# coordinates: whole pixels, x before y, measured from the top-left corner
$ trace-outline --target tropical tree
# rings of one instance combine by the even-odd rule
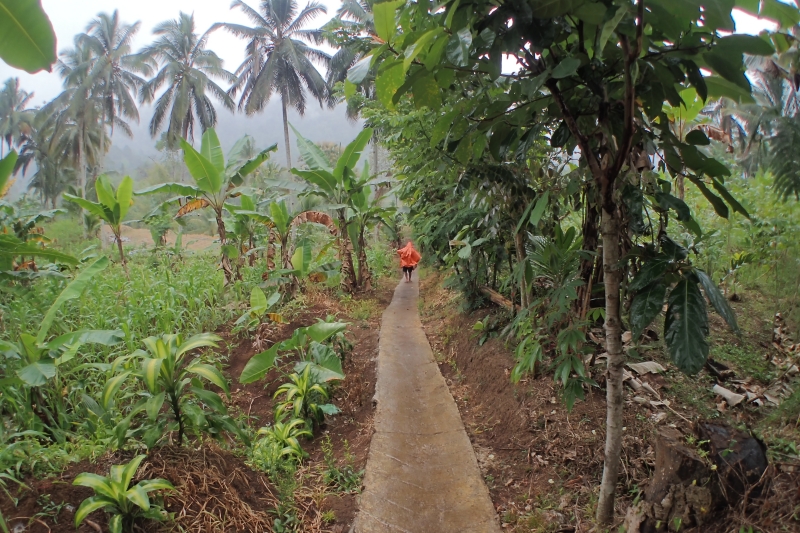
[[[84,81],[85,88],[96,97],[101,108],[100,124],[104,131],[107,124],[112,135],[116,126],[131,137],[131,132],[128,124],[119,118],[122,117],[139,122],[139,115],[136,99],[136,93],[145,83],[138,73],[148,75],[152,72],[150,66],[141,55],[131,53],[131,43],[139,29],[141,23],[127,24],[120,22],[118,11],[114,10],[111,15],[101,12],[88,25],[85,33],[77,36],[82,45],[92,52],[92,62]],[[105,153],[105,135],[100,135],[100,152],[99,170],[102,170],[102,163]]]
[[[663,1],[618,2],[557,0],[534,3],[489,0],[467,3],[449,0],[432,10],[398,1],[373,4],[375,27],[380,39],[372,53],[379,70],[376,85],[379,101],[391,111],[407,93],[417,109],[427,108],[440,116],[432,129],[425,134],[426,145],[446,152],[452,163],[466,168],[471,161],[524,162],[532,145],[543,139],[564,158],[580,157],[578,191],[584,190],[584,212],[593,222],[584,226],[585,237],[602,237],[602,268],[605,297],[605,341],[608,368],[606,376],[607,413],[605,460],[597,513],[599,524],[612,521],[622,445],[623,367],[621,283],[629,273],[629,259],[636,256],[640,274],[626,289],[634,293],[630,316],[637,330],[653,321],[667,301],[665,342],[676,365],[690,374],[699,371],[708,355],[706,294],[717,311],[735,328],[731,310],[707,275],[691,265],[687,250],[664,237],[668,213],[695,236],[702,233],[686,204],[670,193],[672,183],[649,173],[656,163],[665,175],[684,175],[706,197],[720,216],[728,217],[728,207],[749,216],[724,185],[729,169],[701,149],[711,142],[702,131],[691,132],[682,143],[667,127],[664,104],[681,105],[680,91],[692,86],[701,98],[749,95],[751,86],[744,74],[743,55],[772,55],[774,47],[760,37],[730,34],[735,28],[731,14],[732,4],[711,0],[686,3]],[[652,243],[635,247],[626,239],[629,229],[642,232],[645,202],[660,218],[661,231],[651,233]],[[776,10],[777,0],[740,7],[765,17]],[[503,59],[512,56],[520,70],[509,76],[502,73]],[[369,69],[352,67],[347,82],[360,83]],[[565,375],[581,374],[581,368],[567,368]],[[556,186],[556,181],[536,184],[543,189]]]
[[[338,247],[341,264],[341,289],[350,294],[359,288],[358,279],[354,270],[352,255],[352,245],[350,236],[348,210],[351,205],[353,195],[359,194],[366,183],[362,182],[355,173],[355,169],[364,148],[373,134],[373,129],[364,129],[345,149],[333,168],[320,148],[303,137],[293,128],[297,137],[297,143],[301,155],[309,170],[291,169],[294,174],[306,180],[312,187],[308,194],[320,195],[327,203],[327,207],[336,213],[336,222],[338,226]]]
[[[366,232],[376,223],[383,223],[391,227],[396,208],[381,205],[384,189],[372,191],[370,186],[360,186],[351,197],[350,205],[351,209],[350,239],[354,246],[356,253],[358,265],[357,278],[357,286],[365,290],[371,290],[371,275],[367,259],[367,251]],[[360,181],[363,185],[370,180],[369,166],[365,163]]]
[[[31,131],[35,111],[26,108],[35,94],[20,89],[19,78],[8,78],[0,91],[0,159],[4,154],[3,141],[9,151],[14,145],[19,146],[24,135]]]
[[[210,30],[199,36],[195,31],[195,21],[193,16],[181,12],[179,18],[163,22],[152,31],[159,38],[139,53],[161,67],[154,76],[141,87],[140,98],[143,103],[155,102],[154,113],[149,125],[150,134],[155,139],[166,123],[167,143],[169,148],[174,150],[180,146],[180,139],[193,139],[196,121],[204,132],[216,125],[217,115],[211,96],[216,97],[229,111],[234,108],[233,100],[213,79],[220,79],[231,84],[237,79],[233,74],[222,68],[223,62],[216,53],[206,48]],[[164,91],[156,100],[156,93],[164,86]]]
[[[330,101],[330,89],[314,65],[313,60],[327,66],[330,59],[329,55],[305,42],[311,40],[318,41],[322,38],[320,30],[303,29],[311,19],[328,11],[324,6],[314,0],[298,11],[297,0],[263,0],[257,10],[241,0],[234,0],[231,8],[239,8],[255,26],[251,27],[228,23],[217,23],[212,28],[222,27],[236,36],[247,40],[245,61],[236,70],[237,80],[229,92],[234,97],[240,92],[239,108],[250,115],[264,110],[274,92],[280,96],[281,102],[287,162],[287,169],[292,166],[287,108],[292,107],[302,116],[306,109],[308,93],[322,104]]]
[[[214,211],[222,252],[222,268],[225,273],[226,282],[230,281],[233,275],[229,257],[238,252],[227,244],[225,223],[223,218],[225,210],[237,211],[239,206],[227,206],[228,200],[242,193],[237,188],[243,184],[245,177],[253,172],[269,158],[269,154],[278,147],[274,144],[248,160],[239,158],[243,139],[235,144],[230,153],[226,164],[218,136],[213,128],[208,128],[202,136],[200,151],[195,150],[184,138],[180,141],[186,166],[195,181],[195,185],[179,183],[164,183],[136,192],[137,195],[167,192],[178,196],[167,203],[181,202],[181,206],[177,213],[176,218],[184,216],[196,210],[209,207]]]
[[[111,228],[117,244],[121,262],[127,269],[121,238],[121,225],[132,203],[133,189],[133,180],[128,176],[124,177],[116,191],[110,182],[108,176],[104,174],[98,177],[95,186],[98,201],[94,202],[80,197],[64,193],[64,199],[77,204],[87,211],[104,220]]]

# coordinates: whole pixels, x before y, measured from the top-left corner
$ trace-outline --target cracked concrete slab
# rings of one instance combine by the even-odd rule
[[[453,399],[435,361],[418,314],[418,284],[416,279],[411,283],[400,282],[382,320],[377,368],[375,432],[372,438],[364,480],[364,490],[359,499],[359,513],[351,530],[355,533],[500,533],[499,521],[480,472],[474,452]]]

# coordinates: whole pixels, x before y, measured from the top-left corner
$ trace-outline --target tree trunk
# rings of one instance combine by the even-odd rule
[[[223,249],[221,261],[221,267],[225,276],[225,285],[229,284],[232,279],[233,275],[232,269],[230,264],[230,260],[224,250],[224,246],[226,245],[226,232],[221,213],[216,213],[216,219],[220,243],[220,244]]]
[[[371,290],[371,273],[368,265],[366,251],[366,241],[364,235],[365,231],[365,227],[361,227],[359,234],[359,248],[358,252],[359,274],[358,286],[363,290]]]
[[[102,174],[103,167],[104,163],[105,151],[105,132],[106,116],[105,105],[103,108],[101,123],[100,146],[100,151],[98,165],[98,173]]]
[[[379,147],[376,134],[372,136],[373,149],[373,167],[372,174],[376,176],[379,172]]]
[[[597,520],[601,525],[610,523],[614,515],[615,490],[618,476],[622,443],[623,409],[623,373],[624,357],[621,338],[620,299],[620,280],[622,272],[619,265],[620,245],[620,223],[616,213],[608,212],[604,206],[602,214],[603,262],[606,313],[605,322],[606,348],[608,355],[608,362],[606,386],[607,390],[607,413],[604,467],[597,512]]]
[[[351,246],[344,210],[338,210],[339,228],[338,243],[341,263],[340,280],[340,288],[346,293],[351,293],[355,291],[357,283],[352,259]]]
[[[588,196],[589,192],[588,189],[585,196],[586,200],[586,210],[584,222],[582,228],[582,249],[588,252],[596,252],[598,248],[598,207],[594,202],[590,202]],[[594,267],[596,260],[595,255],[580,260],[580,278],[584,284],[578,291],[579,298],[576,301],[575,305],[579,307],[580,316],[584,317],[590,304],[591,296],[591,281],[594,271]]]
[[[520,280],[520,304],[523,309],[526,309],[529,305],[529,292],[527,282],[525,278],[525,274],[524,263],[526,259],[526,255],[524,247],[524,241],[522,232],[517,232],[514,237],[517,262],[520,268],[522,268]]]
[[[677,183],[676,183],[678,195],[679,199],[684,200],[685,198],[685,188],[684,179],[683,175],[679,174],[677,178]]]
[[[86,198],[86,168],[84,148],[84,130],[81,126],[78,138],[78,148],[79,170],[78,175],[79,181],[78,185],[79,189],[79,194],[82,198]],[[88,234],[88,230],[87,226],[84,219],[82,225],[83,237],[87,238]],[[85,211],[81,208],[81,216],[85,217]]]
[[[287,166],[287,170],[292,169],[292,160],[291,156],[290,143],[288,123],[287,110],[285,100],[282,95],[281,99],[282,113],[284,133],[286,152]]]

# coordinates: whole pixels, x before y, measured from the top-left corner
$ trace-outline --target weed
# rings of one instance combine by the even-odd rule
[[[336,515],[334,511],[332,510],[327,510],[322,513],[321,518],[324,524],[331,524],[335,522],[336,520]]]
[[[322,442],[323,459],[325,464],[324,479],[326,484],[334,486],[338,492],[355,493],[359,492],[364,470],[357,471],[355,468],[355,457],[350,451],[349,443],[345,440],[343,443],[344,453],[344,458],[341,463],[336,460],[333,453],[333,447],[329,434],[325,438]]]

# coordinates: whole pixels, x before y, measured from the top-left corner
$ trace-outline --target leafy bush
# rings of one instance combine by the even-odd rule
[[[225,431],[245,436],[229,415],[221,398],[217,393],[205,388],[203,382],[209,382],[218,387],[229,397],[228,383],[219,370],[199,357],[189,360],[188,353],[199,348],[216,348],[221,338],[211,333],[197,334],[186,341],[179,335],[170,334],[159,337],[149,337],[143,340],[146,350],[138,350],[129,355],[118,358],[113,365],[118,368],[123,368],[132,361],[139,361],[139,369],[126,370],[108,380],[102,398],[103,407],[108,408],[117,392],[129,377],[137,378],[145,386],[145,390],[135,395],[142,397],[115,430],[121,443],[128,436],[142,437],[149,448],[155,445],[169,430],[178,430],[177,442],[182,445],[184,436],[190,433],[197,435],[205,433],[218,438]],[[141,412],[146,412],[148,422],[128,433],[134,417]]]
[[[255,468],[268,473],[274,473],[285,468],[284,462],[298,462],[308,455],[299,443],[299,437],[312,437],[312,433],[306,428],[305,420],[297,418],[291,418],[286,421],[276,420],[272,426],[261,428],[258,432],[259,437],[253,444],[250,454],[250,462]]]
[[[174,489],[171,483],[163,479],[143,480],[132,487],[128,487],[145,455],[139,455],[125,465],[112,465],[108,478],[90,473],[79,474],[72,484],[94,489],[95,495],[83,501],[75,514],[76,529],[91,512],[102,509],[111,515],[108,526],[111,533],[119,533],[133,531],[135,521],[142,519],[162,521],[168,517],[160,505],[152,505],[149,493],[159,490],[170,490]]]
[[[283,396],[282,401],[276,405],[276,419],[280,419],[289,414],[295,418],[299,418],[305,421],[307,426],[312,429],[323,421],[325,414],[332,415],[339,413],[338,409],[334,404],[326,403],[329,398],[328,392],[323,385],[315,381],[311,364],[304,366],[302,373],[294,373],[289,376],[290,382],[280,386],[274,394],[274,399]]]

